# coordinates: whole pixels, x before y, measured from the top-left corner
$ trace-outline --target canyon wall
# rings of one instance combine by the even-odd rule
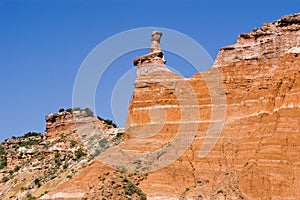
[[[41,195],[41,199],[124,199],[128,198],[137,199],[178,199],[300,199],[300,193],[300,39],[300,13],[284,17],[272,23],[266,23],[260,28],[239,36],[236,44],[221,49],[213,66],[207,71],[198,73],[189,78],[184,78],[168,69],[165,64],[164,54],[159,45],[162,34],[158,32],[153,33],[150,53],[135,59],[133,64],[137,66],[137,76],[133,95],[129,108],[124,140],[115,141],[123,131],[109,127],[100,120],[80,114],[79,126],[74,129],[74,113],[60,113],[47,116],[47,133],[38,140],[47,141],[52,146],[65,145],[69,153],[63,161],[78,167],[57,168],[61,175],[48,183],[44,178],[45,184],[33,194]],[[83,147],[86,153],[95,156],[81,160],[73,156],[74,150]],[[104,136],[110,143],[96,155],[95,144],[101,142]],[[2,191],[9,191],[12,195],[19,192],[8,190],[13,184],[13,179],[1,185]],[[29,186],[33,192],[34,187],[23,180],[22,185]],[[77,146],[71,147],[71,140],[78,142]],[[15,190],[21,188],[21,184],[17,181],[19,185],[14,187]],[[48,159],[55,159],[53,152]],[[72,174],[72,178],[66,178],[67,174]],[[51,189],[45,193],[46,187]],[[67,137],[61,133],[68,133]],[[33,177],[37,177],[36,172]],[[4,195],[7,200],[8,195]]]
[[[105,192],[111,191],[111,195],[116,199],[124,199],[124,193],[118,195],[114,188],[106,188],[112,184],[112,179],[107,180],[108,175],[103,175],[105,165],[110,166],[105,168],[108,174],[115,174],[116,168],[135,174],[147,174],[137,185],[146,194],[149,199],[298,199],[300,195],[300,136],[300,55],[300,25],[299,14],[284,17],[272,23],[268,23],[250,33],[240,35],[236,44],[221,49],[213,66],[208,71],[199,73],[190,78],[184,78],[166,68],[163,52],[157,44],[160,40],[161,34],[154,33],[155,38],[149,54],[136,58],[133,63],[138,67],[134,91],[129,109],[124,141],[115,148],[111,148],[100,155],[97,160],[90,164],[87,170],[99,178],[96,184],[86,178],[87,171],[78,174],[75,180],[85,180],[81,185],[72,181],[67,185],[60,186],[47,197],[55,200],[55,195],[62,191],[71,191],[76,188],[86,194],[85,198],[90,199],[95,196],[102,197]],[[83,187],[88,184],[90,188]],[[97,169],[101,169],[97,174]]]
[[[167,167],[150,172],[146,180],[141,183],[141,187],[147,194],[149,199],[255,199],[296,199],[300,197],[300,166],[299,162],[300,144],[300,57],[300,14],[284,17],[272,23],[267,23],[250,33],[240,35],[236,44],[221,49],[213,67],[206,72],[199,73],[188,79],[183,78],[167,69],[163,64],[157,64],[155,59],[152,63],[139,63],[134,93],[129,109],[129,116],[126,130],[128,142],[123,148],[145,153],[157,150],[174,141],[181,132],[180,128],[184,128],[187,138],[192,134],[193,139],[186,152]],[[214,79],[216,68],[222,80],[226,99],[226,113],[225,124],[215,146],[205,157],[199,156],[213,122],[212,95],[209,86],[208,77]],[[179,156],[182,153],[175,148],[174,152]],[[147,138],[138,135],[147,132]],[[198,101],[192,101],[195,95]],[[225,110],[219,109],[220,115]],[[190,88],[194,90],[190,95]],[[165,116],[160,118],[156,116]]]

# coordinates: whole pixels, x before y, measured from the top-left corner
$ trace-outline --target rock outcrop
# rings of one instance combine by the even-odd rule
[[[95,126],[99,126],[100,128],[104,128],[105,124],[103,120],[100,120],[95,117],[90,113],[91,111],[87,112],[86,110],[82,109],[74,109],[76,110],[68,109],[71,111],[63,111],[61,112],[48,114],[45,118],[46,124],[46,134],[47,140],[52,140],[56,139],[60,137],[62,133],[68,133],[72,132],[78,128],[79,127],[84,126],[86,125],[90,127]]]
[[[33,199],[36,197],[47,198],[47,195],[59,185],[64,185],[65,182],[73,182],[73,176],[79,172],[83,172],[83,168],[89,165],[95,157],[108,148],[117,144],[122,140],[124,133],[123,129],[115,128],[110,120],[104,120],[98,117],[93,117],[90,111],[86,109],[76,109],[76,111],[71,110],[47,115],[46,118],[46,132],[42,134],[40,133],[30,132],[21,137],[13,137],[0,144],[0,199]],[[67,193],[59,192],[55,197],[80,197],[85,195],[73,189],[72,193]],[[92,181],[96,183],[95,178],[88,176],[92,172],[84,173],[88,181]],[[80,175],[82,183],[88,183],[83,181],[84,180]],[[107,171],[108,167],[102,167]]]
[[[140,181],[139,186],[149,199],[297,199],[300,195],[300,176],[299,153],[300,139],[299,135],[300,127],[300,103],[299,99],[300,85],[299,29],[299,15],[291,15],[283,18],[273,23],[269,23],[251,33],[239,36],[237,44],[221,49],[213,67],[206,72],[199,73],[190,78],[186,79],[171,71],[164,65],[163,52],[159,50],[135,59],[134,63],[138,68],[134,92],[129,109],[129,116],[127,122],[125,140],[118,145],[118,150],[111,148],[100,155],[100,160],[88,167],[90,171],[103,168],[105,163],[115,168],[122,166],[127,170],[142,174],[147,172],[147,178]],[[220,137],[207,138],[210,131],[213,135],[218,129],[211,129],[219,121],[214,119],[222,119],[224,111],[226,115]],[[101,185],[98,190],[103,192],[114,191],[105,187],[101,182],[105,176],[102,169],[98,174],[99,178],[95,185]],[[84,198],[92,198],[97,189],[93,186],[82,190],[87,194]],[[84,177],[85,172],[77,174],[77,181]],[[217,93],[218,99],[213,98],[211,87]],[[213,148],[207,146],[206,140],[212,140]],[[66,187],[57,187],[56,191],[66,191]],[[105,172],[114,173],[115,169],[107,168]],[[68,188],[76,188],[74,181]],[[201,155],[204,145],[207,152]],[[112,159],[107,159],[104,154],[112,156]],[[222,84],[214,83],[222,79]],[[219,75],[219,80],[215,76],[217,71]],[[226,105],[220,105],[226,99]],[[92,181],[84,183],[92,185]]]
[[[300,145],[300,103],[299,99],[300,91],[300,14],[284,17],[272,23],[268,23],[250,33],[240,35],[236,44],[221,49],[213,67],[206,72],[197,74],[189,79],[185,79],[167,69],[162,62],[157,63],[157,59],[138,64],[138,70],[134,93],[130,106],[128,122],[125,132],[128,134],[122,148],[129,151],[139,153],[147,153],[163,148],[165,153],[172,150],[166,148],[181,132],[183,126],[187,137],[191,136],[193,140],[184,154],[177,149],[173,151],[179,156],[172,164],[149,173],[147,179],[141,183],[141,187],[150,199],[269,199],[273,198],[282,199],[297,199],[300,195],[299,185],[300,181],[299,149]],[[199,156],[213,122],[212,97],[207,76],[213,79],[212,71],[218,69],[223,83],[226,101],[226,115],[225,122],[221,135],[213,149],[204,157]],[[157,157],[160,163],[170,163],[161,159],[174,159],[169,153],[167,157]],[[191,101],[195,95],[198,101]],[[219,113],[225,111],[221,109]]]
[[[237,63],[243,60],[250,60],[254,61],[260,59],[274,59],[275,62],[287,53],[292,53],[294,52],[299,53],[300,39],[299,31],[300,29],[300,18],[299,14],[293,14],[295,15],[286,16],[272,23],[265,23],[262,27],[255,29],[249,33],[239,35],[236,44],[222,48],[221,48],[214,65],[216,67],[223,67]]]
[[[50,181],[39,178],[42,187],[38,190],[37,176],[33,168],[24,168],[20,171],[33,170],[26,177],[27,182],[13,172],[9,180],[1,184],[2,199],[24,197],[24,192],[18,192],[22,186],[27,188],[42,199],[88,199],[103,198],[124,199],[128,198],[137,199],[181,199],[300,199],[300,75],[300,13],[284,17],[272,23],[268,23],[250,33],[240,35],[236,44],[221,49],[213,67],[205,72],[198,73],[190,78],[184,78],[169,70],[165,65],[164,55],[160,47],[161,32],[153,32],[150,53],[135,59],[134,63],[138,68],[133,97],[129,108],[124,140],[120,143],[121,130],[106,127],[101,120],[83,115],[78,125],[74,120],[74,113],[61,113],[47,116],[47,133],[36,141],[39,145],[45,140],[55,146],[57,142],[69,144],[65,138],[78,138],[79,146],[67,146],[68,153],[58,156],[53,155],[46,158],[69,163],[76,167],[59,168],[59,176]],[[87,156],[78,161],[69,156],[81,147],[87,155],[94,155],[90,161],[84,161]],[[99,128],[107,140],[97,134]],[[96,143],[105,149],[95,149]],[[51,168],[50,166],[41,161],[42,165]],[[65,178],[72,172],[72,178]],[[64,137],[62,132],[71,134]],[[2,173],[6,170],[13,169],[8,166]],[[16,143],[11,141],[8,146]],[[59,153],[64,152],[56,148]],[[49,193],[45,192],[48,187]]]

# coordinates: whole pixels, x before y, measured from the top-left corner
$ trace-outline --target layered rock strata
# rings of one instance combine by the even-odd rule
[[[284,17],[272,23],[268,23],[250,33],[240,35],[236,44],[221,49],[213,67],[205,72],[198,73],[187,79],[167,69],[159,43],[161,34],[155,32],[150,54],[135,59],[135,63],[138,67],[134,93],[129,108],[129,115],[125,131],[125,140],[116,147],[120,149],[110,148],[100,155],[99,159],[92,161],[71,180],[65,182],[43,197],[43,199],[91,199],[104,194],[119,199],[123,198],[116,188],[121,185],[114,182],[117,178],[110,179],[111,174],[118,174],[116,167],[125,174],[132,170],[146,178],[136,179],[139,188],[146,194],[148,199],[299,199],[300,195],[300,97],[300,39],[300,14]],[[223,126],[219,136],[214,126],[224,115]],[[204,145],[206,153],[201,154]],[[207,144],[213,144],[211,150]],[[215,77],[217,71],[220,77]],[[226,99],[226,105],[221,105]],[[207,139],[212,142],[206,144]]]
[[[272,23],[268,23],[250,33],[240,35],[236,44],[221,49],[213,67],[206,72],[197,74],[189,79],[185,79],[167,70],[164,65],[159,65],[155,63],[139,64],[134,93],[129,110],[129,119],[127,124],[128,144],[123,147],[141,153],[145,153],[156,150],[173,141],[180,132],[179,127],[184,126],[185,131],[196,131],[193,141],[184,154],[169,166],[151,172],[146,180],[141,183],[141,187],[147,194],[150,199],[220,199],[224,198],[235,199],[267,199],[271,198],[286,199],[297,199],[300,195],[299,185],[300,181],[299,161],[300,133],[300,57],[300,14],[284,17]],[[199,154],[212,124],[212,96],[207,79],[215,67],[220,72],[226,96],[226,119],[221,135],[213,149],[203,159]],[[197,98],[196,102],[181,103],[182,98],[193,98],[188,92],[183,90],[184,86],[182,82],[188,83]],[[183,122],[181,114],[185,112],[190,113],[200,113]],[[147,140],[141,140],[138,134],[151,133]],[[177,95],[176,90],[185,91],[183,96]],[[155,116],[155,112],[163,113]]]
[[[58,185],[62,186],[67,182],[66,187],[71,189],[70,185],[76,186],[78,179],[74,179],[75,183],[71,181],[73,176],[79,172],[84,174],[86,181],[79,175],[80,182],[83,182],[83,188],[90,188],[85,186],[90,180],[96,184],[97,178],[92,176],[96,173],[91,170],[88,172],[81,170],[92,162],[95,167],[97,162],[91,161],[104,150],[117,144],[122,140],[124,133],[124,129],[114,128],[110,120],[106,120],[88,115],[85,110],[69,111],[65,111],[57,113],[50,114],[46,116],[46,133],[41,133],[29,132],[23,136],[11,138],[0,144],[0,199],[6,200],[11,199],[36,199],[33,197],[50,198],[78,198],[83,197],[86,193],[74,188],[66,191],[61,190],[58,192],[55,191]],[[96,166],[95,170],[98,175],[100,168]],[[104,172],[110,168],[103,166]],[[53,196],[49,192],[53,191]]]

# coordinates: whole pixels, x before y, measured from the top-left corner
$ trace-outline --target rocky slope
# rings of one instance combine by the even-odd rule
[[[95,117],[86,109],[84,110],[79,109],[73,110],[69,109],[69,111],[64,111],[54,114],[50,114],[46,116],[46,132],[42,134],[38,133],[30,132],[21,137],[13,137],[0,144],[1,163],[3,164],[0,171],[0,199],[34,199],[38,197],[44,196],[59,185],[69,181],[80,171],[90,164],[95,157],[107,148],[119,143],[123,136],[123,129],[114,128],[111,121]]]
[[[14,198],[23,199],[31,194],[42,199],[146,199],[211,199],[299,199],[300,195],[300,95],[300,14],[284,17],[272,23],[267,23],[250,33],[240,35],[236,44],[221,49],[212,68],[186,79],[171,71],[166,67],[164,57],[159,45],[161,33],[153,32],[151,52],[134,60],[138,68],[134,92],[129,109],[124,141],[120,142],[121,132],[84,113],[60,113],[47,117],[47,134],[34,136],[35,153],[29,153],[31,148],[26,147],[26,159],[19,161],[16,157],[24,139],[10,140],[3,144],[7,153],[0,153],[1,160],[5,161],[3,154],[7,157],[7,167],[2,169],[1,176],[9,179],[2,182],[0,192],[2,199]],[[76,158],[75,151],[81,148],[84,156]],[[73,121],[75,115],[80,117],[79,124]],[[46,155],[46,160],[38,157],[42,155]],[[77,141],[72,148],[71,140]],[[66,162],[71,164],[64,169]],[[56,167],[60,161],[62,166]],[[37,169],[34,163],[39,164]],[[15,169],[18,164],[21,168]]]

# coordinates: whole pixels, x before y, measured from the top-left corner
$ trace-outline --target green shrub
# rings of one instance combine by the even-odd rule
[[[8,181],[10,179],[6,176],[2,178],[2,182],[4,182],[4,183]]]
[[[29,141],[25,141],[20,144],[21,147],[31,146],[34,145],[38,145],[39,142],[36,140],[27,140]]]
[[[118,132],[116,136],[111,140],[114,141],[118,141],[124,138],[125,134],[124,132]]]
[[[38,188],[41,187],[41,184],[39,179],[38,178],[34,180],[34,183]]]
[[[70,108],[66,109],[67,112],[71,113],[72,112],[72,108]]]
[[[62,162],[60,158],[60,154],[57,152],[56,151],[54,160],[56,165],[59,166],[63,163]]]
[[[63,166],[63,169],[67,169],[69,166],[69,165],[66,161]]]
[[[80,148],[79,149],[75,151],[75,155],[77,158],[78,159],[82,158],[81,157],[86,155],[83,150],[84,149]]]
[[[115,128],[117,128],[117,126],[112,120],[108,119],[104,119],[99,116],[96,117],[101,121],[103,121],[108,125],[110,125],[114,127]]]
[[[119,127],[114,123],[110,124],[115,128]]]
[[[5,153],[5,148],[2,146],[0,146],[0,156],[5,155],[6,151]]]
[[[63,133],[61,133],[60,136],[61,139],[68,137]]]
[[[71,148],[76,147],[74,146],[78,143],[76,141],[72,140],[70,142],[70,146]]]
[[[36,197],[35,197],[30,194],[30,195],[27,196],[27,200],[36,200]]]
[[[83,109],[86,113],[88,117],[93,117],[94,115],[93,111],[89,108],[84,108],[86,109]]]
[[[110,125],[114,127],[115,129],[117,127],[115,123],[112,122],[114,121],[107,119],[105,119],[104,122],[108,125]]]
[[[3,158],[0,158],[0,169],[2,169],[6,167],[7,165],[7,160],[6,156],[3,156]]]
[[[141,189],[136,186],[135,184],[130,181],[128,181],[127,184],[126,183],[123,187],[125,194],[125,195],[132,196],[133,194],[137,194],[139,196],[140,200],[145,200],[147,199],[146,196]]]
[[[2,169],[6,167],[7,165],[7,161],[6,152],[4,147],[0,145],[0,169]]]
[[[74,111],[78,111],[83,110],[78,107],[73,107],[75,108],[69,108],[64,111],[71,113]]]
[[[20,166],[17,165],[14,169],[14,172],[18,172],[20,170]]]
[[[72,175],[67,175],[67,178],[70,179],[72,178]]]
[[[22,138],[26,138],[36,136],[38,136],[42,134],[38,132],[28,132],[22,136],[20,137]]]

